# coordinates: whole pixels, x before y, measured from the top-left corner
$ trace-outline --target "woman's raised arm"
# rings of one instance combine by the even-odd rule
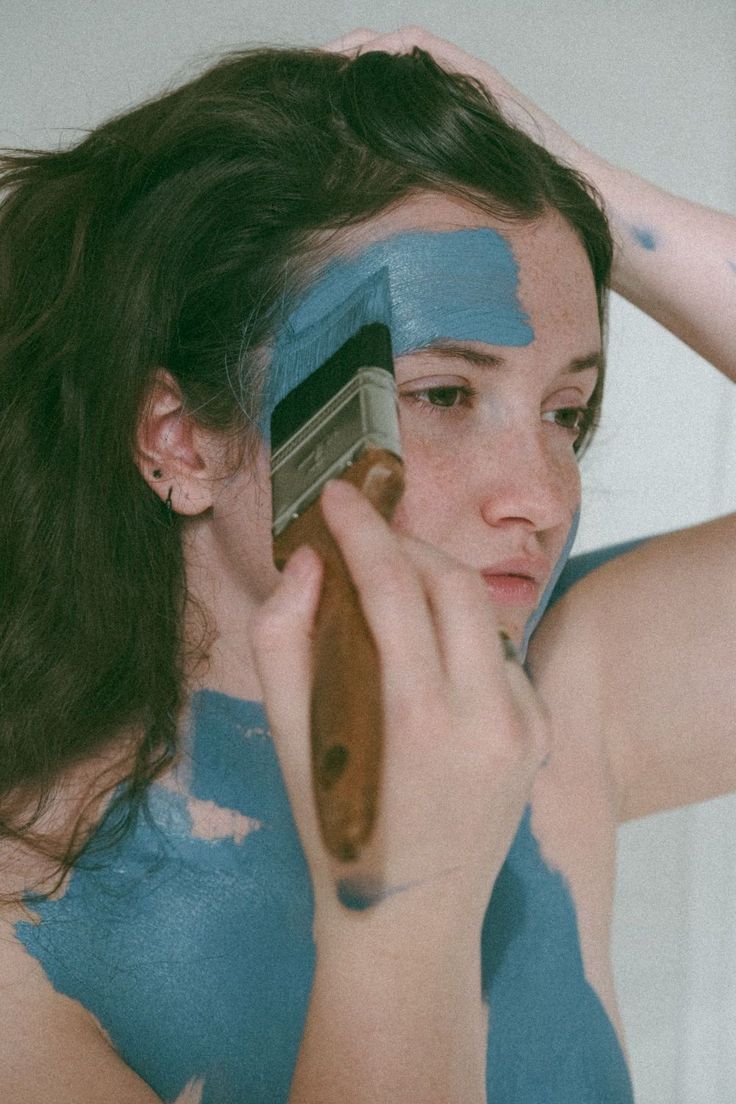
[[[408,27],[392,34],[378,36],[370,30],[359,30],[329,45],[329,49],[349,51],[384,50],[390,52],[406,52],[416,45],[433,55],[443,66],[475,77],[494,97],[506,117],[561,160],[572,166],[593,183],[602,197],[611,223],[616,244],[611,287],[644,311],[732,379],[736,380],[736,217],[700,205],[668,193],[628,171],[617,168],[578,143],[534,103],[511,85],[494,67],[418,27]]]

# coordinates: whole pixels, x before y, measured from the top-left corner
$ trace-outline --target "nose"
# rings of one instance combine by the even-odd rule
[[[549,432],[548,426],[541,425],[524,433],[519,428],[502,434],[491,449],[486,446],[486,463],[481,462],[476,469],[478,479],[481,515],[487,524],[496,527],[520,527],[529,531],[541,531],[569,525],[579,502],[580,482],[577,462],[571,448]]]

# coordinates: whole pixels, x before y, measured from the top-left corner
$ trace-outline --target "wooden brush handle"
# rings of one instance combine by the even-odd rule
[[[311,708],[311,736],[312,770],[317,810],[324,843],[331,854],[341,861],[354,861],[369,838],[375,820],[382,765],[383,721],[379,662],[375,644],[362,612],[359,598],[340,553],[325,524],[318,500],[274,540],[274,560],[281,569],[293,550],[306,543],[316,550],[324,562],[324,582],[313,635],[313,684]],[[341,476],[361,489],[384,517],[390,519],[404,487],[401,461],[385,450],[369,449]]]

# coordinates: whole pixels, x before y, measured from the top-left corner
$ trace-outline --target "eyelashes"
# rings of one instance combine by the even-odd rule
[[[546,412],[543,418],[564,429],[571,431],[578,437],[585,427],[586,417],[589,412],[589,408],[585,406],[583,407],[565,407],[559,408]],[[546,415],[552,415],[551,419],[547,418]]]
[[[478,393],[475,389],[467,385],[438,385],[400,393],[400,398],[411,403],[423,413],[433,417],[444,416],[457,416],[472,407]],[[589,406],[565,406],[543,412],[542,417],[544,421],[561,429],[572,435],[575,444],[586,429],[591,411]]]
[[[467,385],[440,385],[411,391],[400,392],[400,398],[410,401],[430,414],[436,415],[455,411],[459,408],[470,408],[478,393],[475,389]]]

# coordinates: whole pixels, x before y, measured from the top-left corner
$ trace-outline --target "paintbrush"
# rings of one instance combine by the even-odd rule
[[[294,549],[306,543],[316,550],[324,564],[324,579],[313,632],[313,681],[311,705],[311,748],[313,785],[321,833],[328,852],[341,861],[355,861],[370,838],[376,815],[383,754],[383,718],[379,662],[375,643],[363,615],[358,596],[339,551],[324,522],[318,499],[327,480],[341,477],[358,486],[385,518],[390,519],[404,487],[390,333],[385,322],[391,315],[386,273],[379,273],[359,287],[347,303],[321,323],[320,348],[335,351],[275,405],[271,420],[274,561],[281,569]],[[288,354],[293,363],[280,366],[287,378],[300,375],[294,362],[303,356],[307,365],[314,362],[314,334],[310,334],[311,349],[297,342]]]

